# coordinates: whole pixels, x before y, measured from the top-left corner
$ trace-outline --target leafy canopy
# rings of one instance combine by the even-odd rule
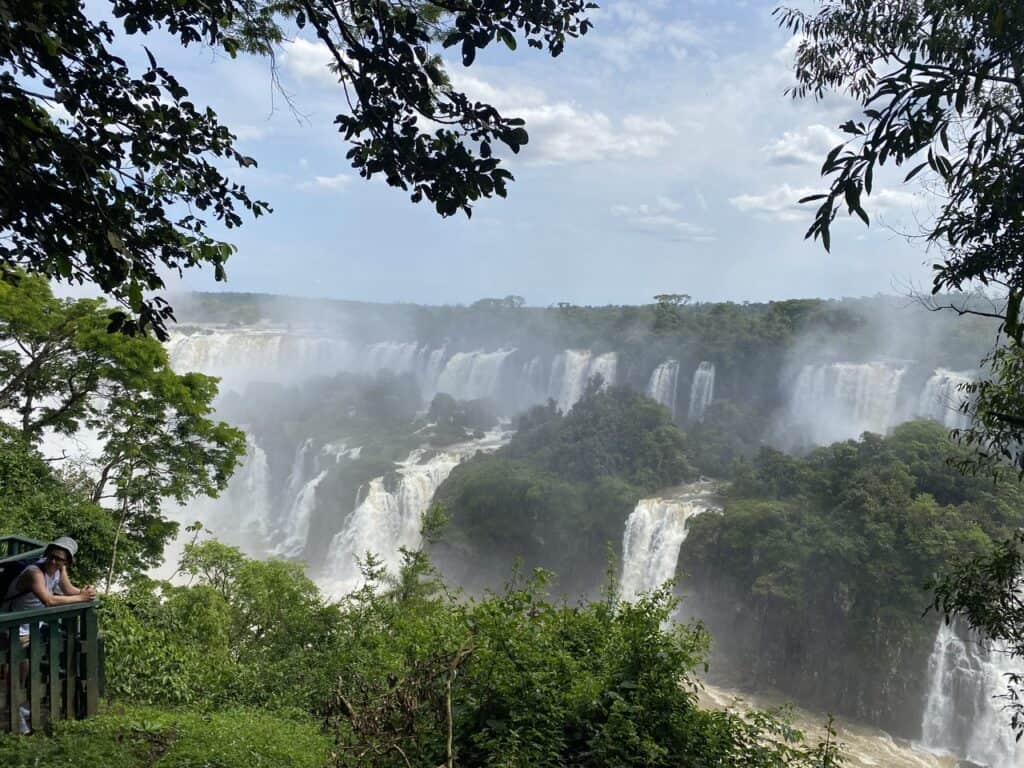
[[[1022,338],[1017,317],[1024,284],[1024,90],[1024,11],[1017,4],[988,0],[888,0],[866,3],[855,0],[827,0],[813,13],[784,7],[775,11],[783,27],[802,37],[796,53],[794,97],[823,96],[827,91],[844,90],[863,105],[863,121],[849,121],[840,127],[850,138],[829,153],[821,172],[832,179],[829,191],[806,199],[822,200],[808,237],[821,237],[826,248],[830,247],[830,226],[842,205],[868,222],[861,195],[871,195],[875,169],[890,161],[898,167],[913,163],[906,180],[929,168],[940,185],[941,197],[935,220],[924,228],[928,240],[942,246],[944,259],[936,268],[933,291],[958,290],[975,281],[1007,287],[1011,298],[1003,320],[1010,335]]]
[[[145,292],[164,289],[163,274],[210,264],[218,281],[226,279],[225,263],[235,248],[210,234],[211,220],[229,229],[242,225],[244,212],[258,217],[271,209],[225,175],[224,166],[250,167],[257,162],[235,148],[235,137],[212,110],[190,102],[186,88],[146,50],[149,66],[137,73],[109,49],[121,38],[164,28],[184,46],[206,44],[233,56],[246,52],[272,57],[289,28],[309,28],[327,49],[350,109],[334,118],[341,135],[352,145],[347,157],[365,179],[381,174],[389,184],[408,191],[414,203],[427,199],[443,217],[461,210],[470,215],[474,201],[506,193],[511,174],[494,154],[498,143],[516,152],[529,141],[522,119],[504,117],[491,105],[474,101],[451,85],[436,48],[458,46],[464,66],[472,65],[478,51],[496,40],[515,50],[517,37],[557,57],[568,39],[586,33],[592,25],[583,14],[595,5],[584,0],[488,0],[481,2],[378,0],[142,0],[109,0],[109,11],[122,25],[123,35],[107,22],[94,20],[78,0],[0,0],[0,233],[0,274],[17,267],[63,281],[94,284],[132,311],[115,313],[112,326],[130,331],[151,328],[162,338],[173,310],[161,297],[145,298]]]
[[[144,563],[159,563],[164,543],[176,528],[162,514],[161,505],[168,497],[182,503],[198,495],[213,495],[224,489],[244,449],[244,433],[211,418],[218,385],[214,378],[195,373],[177,374],[170,368],[166,350],[156,339],[108,333],[108,308],[101,300],[66,300],[53,297],[45,278],[21,275],[14,283],[0,281],[0,409],[17,414],[19,426],[13,438],[37,447],[48,432],[70,435],[87,431],[96,441],[96,455],[87,457],[75,484],[91,503],[117,508],[115,540],[107,578],[116,575],[116,543],[122,535],[134,544],[128,549]]]

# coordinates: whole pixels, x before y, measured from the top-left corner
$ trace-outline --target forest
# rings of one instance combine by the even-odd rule
[[[0,0],[0,547],[0,765],[9,766],[408,768],[509,767],[830,768],[886,764],[1012,768],[1024,761],[1024,489],[1024,11],[993,0],[819,1],[797,7],[695,3],[486,0]],[[258,83],[267,88],[269,115],[253,118]]]

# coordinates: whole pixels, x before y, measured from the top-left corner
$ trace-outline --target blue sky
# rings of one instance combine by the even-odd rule
[[[580,304],[641,303],[658,293],[683,292],[703,301],[852,296],[928,287],[927,253],[898,235],[926,213],[923,201],[891,174],[882,174],[868,206],[872,227],[846,221],[836,226],[832,254],[802,239],[813,209],[794,205],[799,196],[823,189],[817,169],[838,136],[835,126],[856,114],[854,104],[841,97],[795,103],[782,93],[791,80],[792,41],[772,20],[774,1],[720,2],[713,0],[607,0],[591,16],[596,28],[555,59],[521,45],[516,53],[492,45],[467,70],[452,55],[447,58],[452,79],[473,95],[526,119],[532,142],[508,162],[516,178],[508,199],[482,202],[469,222],[462,216],[442,220],[428,206],[411,204],[404,192],[358,178],[343,159],[347,148],[331,124],[343,101],[322,47],[309,36],[286,44],[279,57],[280,78],[302,116],[299,120],[273,91],[268,62],[256,59],[229,60],[206,49],[184,49],[162,39],[146,41],[200,103],[209,103],[239,136],[239,148],[258,159],[260,168],[232,174],[276,212],[229,234],[239,251],[228,264],[229,283],[216,285],[209,273],[188,275],[184,288],[268,292],[377,301],[467,303],[484,296],[522,295],[538,306],[564,300]],[[126,38],[120,51],[139,62],[143,39]]]

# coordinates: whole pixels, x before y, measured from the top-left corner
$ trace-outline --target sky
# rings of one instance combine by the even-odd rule
[[[929,253],[903,237],[927,211],[925,201],[894,172],[882,173],[866,206],[873,225],[844,220],[835,224],[831,254],[803,236],[813,217],[813,205],[797,206],[799,197],[827,188],[818,172],[823,158],[839,139],[837,125],[857,115],[856,104],[841,95],[796,102],[783,93],[792,82],[793,41],[771,18],[775,0],[606,0],[590,16],[595,28],[556,59],[520,44],[516,53],[492,44],[466,69],[454,50],[444,53],[454,84],[512,116],[525,118],[531,142],[507,162],[516,179],[507,198],[481,201],[470,221],[461,215],[445,219],[378,179],[363,181],[345,162],[346,145],[331,123],[344,102],[324,48],[311,34],[286,43],[278,57],[281,81],[298,114],[274,90],[268,61],[255,58],[230,59],[207,48],[183,49],[169,39],[121,38],[120,53],[141,64],[143,42],[180,80],[196,103],[211,105],[239,137],[238,148],[257,159],[259,168],[231,173],[275,212],[228,234],[239,250],[228,262],[228,283],[214,283],[211,272],[189,274],[178,288],[272,293],[386,302],[457,303],[515,294],[538,306],[563,301],[588,305],[646,303],[659,293],[685,293],[700,301],[743,301],[901,293],[930,286]]]

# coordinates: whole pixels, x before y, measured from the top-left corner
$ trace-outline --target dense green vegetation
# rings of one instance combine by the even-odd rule
[[[769,715],[701,710],[697,705],[694,672],[705,656],[708,639],[699,626],[668,626],[675,602],[665,589],[632,605],[616,601],[612,582],[604,599],[573,607],[547,601],[544,573],[514,581],[498,594],[474,602],[445,590],[422,553],[409,551],[398,577],[385,576],[371,560],[364,565],[368,585],[339,604],[326,604],[296,564],[253,561],[210,539],[188,545],[180,566],[191,585],[174,586],[138,579],[127,592],[103,599],[102,626],[106,638],[109,710],[92,721],[56,726],[51,738],[0,737],[0,756],[13,766],[77,764],[85,756],[111,766],[376,766],[395,768],[411,765],[595,766],[748,766],[810,768],[837,765],[835,743],[804,747],[799,734]]]
[[[244,449],[244,434],[212,416],[218,380],[198,373],[177,374],[170,367],[166,350],[156,339],[108,333],[109,310],[101,300],[55,298],[46,280],[21,274],[12,282],[0,281],[0,409],[15,416],[0,432],[0,453],[11,474],[0,485],[0,506],[15,515],[12,523],[24,524],[28,532],[59,519],[86,539],[112,536],[105,576],[108,585],[119,575],[161,562],[164,546],[177,528],[164,517],[162,506],[170,498],[182,504],[195,497],[214,495],[224,489]],[[51,478],[34,451],[48,433],[73,438],[83,436],[96,447],[88,456],[71,455],[62,463],[71,497]],[[51,490],[60,501],[46,502]]]
[[[821,201],[808,235],[830,245],[830,225],[843,205],[868,223],[873,172],[887,162],[908,168],[905,183],[922,172],[934,214],[919,221],[920,236],[938,249],[932,292],[981,286],[995,290],[993,302],[969,311],[999,319],[994,351],[986,352],[982,365],[987,378],[972,385],[971,424],[959,436],[974,452],[959,458],[958,469],[1002,478],[1012,466],[1019,482],[1024,476],[1024,319],[1020,313],[1024,296],[1024,197],[1020,193],[1024,180],[1024,16],[1018,7],[985,0],[937,0],[925,3],[866,4],[852,0],[831,0],[812,12],[805,8],[778,9],[780,24],[800,37],[795,63],[796,85],[791,92],[799,97],[842,91],[860,102],[862,117],[840,126],[848,138],[823,158],[822,174],[830,178],[828,191],[806,199]],[[992,638],[1006,642],[1018,658],[1024,653],[1024,637],[1018,600],[1023,574],[1019,537],[1008,538],[978,560],[961,562],[959,573],[944,581],[937,603],[946,611],[965,615],[969,625]],[[1024,734],[1020,705],[1020,679],[1010,680],[1010,697],[1018,739]],[[930,302],[934,308],[951,308],[943,296]]]
[[[16,533],[40,540],[50,540],[60,535],[70,535],[80,543],[82,550],[76,561],[76,580],[83,584],[95,583],[106,572],[113,543],[116,523],[109,511],[94,503],[84,490],[89,483],[71,474],[61,476],[13,429],[0,425],[0,502],[0,526],[4,533]],[[119,560],[122,568],[139,568],[146,559],[135,548],[134,541],[124,541]]]
[[[696,517],[680,557],[680,579],[687,591],[693,591],[723,654],[750,684],[777,687],[802,701],[896,726],[912,737],[919,724],[926,661],[938,618],[921,616],[932,601],[925,584],[955,558],[982,552],[1021,524],[1024,493],[1017,485],[1003,486],[951,472],[949,464],[967,453],[948,439],[942,427],[931,422],[912,422],[897,427],[889,437],[871,436],[818,449],[801,459],[764,449],[751,464],[739,467],[722,513]]]
[[[517,432],[509,443],[494,454],[478,456],[456,468],[436,496],[451,516],[451,526],[436,552],[448,569],[456,569],[459,583],[478,585],[501,583],[517,558],[528,568],[541,565],[561,574],[561,587],[569,594],[593,590],[600,581],[600,568],[609,544],[619,546],[626,518],[641,496],[697,476],[687,458],[685,439],[665,408],[627,388],[602,389],[596,379],[566,416],[559,413],[553,403],[533,408],[520,418]]]

